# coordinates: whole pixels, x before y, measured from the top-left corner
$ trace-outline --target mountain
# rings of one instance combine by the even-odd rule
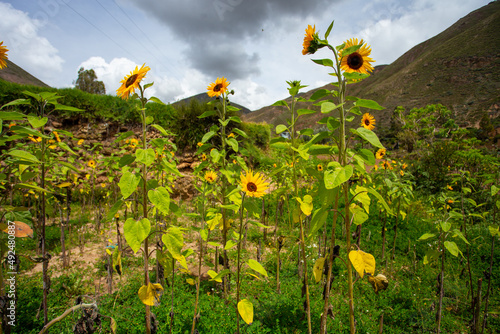
[[[30,74],[23,69],[7,59],[6,61],[7,65],[6,67],[0,70],[0,78],[6,81],[15,83],[23,85],[31,85],[49,88],[49,86],[40,80]]]
[[[199,102],[204,103],[208,102],[214,99],[214,98],[209,97],[207,93],[201,93],[172,103],[174,106],[182,103],[189,104],[189,102],[193,99],[197,99]],[[232,102],[230,102],[232,106],[233,106],[240,109],[240,114],[243,115],[250,113],[251,111],[247,108],[236,103]]]
[[[464,126],[473,126],[477,124],[483,112],[488,112],[491,119],[498,123],[500,112],[500,3],[495,1],[467,15],[438,35],[412,48],[390,65],[377,66],[371,76],[363,81],[348,86],[347,95],[374,100],[386,108],[381,111],[373,111],[378,125],[387,126],[394,108],[400,105],[408,109],[424,107],[429,104],[442,104],[454,112],[459,123]],[[289,113],[282,107],[267,106],[243,116],[243,121],[264,122],[275,125],[285,123]],[[303,116],[299,128],[317,126],[316,122],[326,115],[317,113]],[[303,93],[302,97],[309,98],[317,89]],[[309,104],[301,104],[298,108],[316,108]],[[320,88],[334,89],[330,84]]]

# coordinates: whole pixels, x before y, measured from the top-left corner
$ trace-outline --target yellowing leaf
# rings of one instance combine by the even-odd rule
[[[230,273],[230,270],[228,269],[226,269],[217,274],[215,271],[210,270],[207,272],[211,277],[211,281],[222,282],[222,278]]]
[[[368,276],[368,279],[369,281],[372,285],[376,293],[378,293],[378,291],[382,291],[387,289],[389,283],[386,277],[387,276],[381,275],[383,274],[379,274],[376,276]]]
[[[194,279],[190,278],[186,279],[186,282],[191,285],[195,285],[195,283]]]
[[[221,283],[222,281],[222,279],[217,277],[217,273],[216,272],[212,270],[208,270],[207,274],[211,277],[211,280],[215,280],[217,282]]]
[[[122,270],[121,253],[117,247],[114,251],[112,255],[112,265],[114,270],[120,275],[122,274]]]
[[[352,203],[349,207],[349,209],[353,217],[353,223],[357,225],[360,225],[364,223],[370,217],[366,214],[365,210],[358,205],[354,203]]]
[[[57,187],[62,188],[68,187],[72,185],[72,183],[70,182],[66,182],[62,183],[58,185],[57,186]]]
[[[111,256],[112,254],[112,253],[109,248],[106,248],[106,253]]]
[[[355,195],[355,200],[361,203],[367,214],[368,213],[369,215],[369,209],[371,201],[371,198],[369,197],[367,189],[364,187],[356,186],[356,189],[351,191],[352,194]]]
[[[222,219],[222,214],[218,213],[212,218],[213,219],[207,220],[207,224],[210,230],[212,230],[218,225],[219,225]]]
[[[325,258],[323,257],[319,258],[318,258],[315,263],[313,268],[313,272],[315,279],[316,283],[319,283],[321,280],[324,266]]]
[[[115,320],[113,319],[115,318],[111,318],[111,329],[113,334],[116,334],[117,326],[117,324]]]
[[[268,277],[267,271],[264,268],[260,263],[255,260],[251,259],[249,259],[248,262],[249,267],[255,271],[267,277]]]
[[[127,242],[135,254],[139,250],[142,243],[146,238],[149,234],[151,227],[150,221],[146,218],[144,218],[139,221],[137,221],[132,218],[128,218],[124,225],[124,235]]]
[[[33,237],[33,230],[26,223],[19,221],[15,221],[13,222],[9,222],[8,228],[7,225],[2,226],[4,227],[3,232],[10,234],[12,234],[16,237]]]
[[[165,245],[174,258],[180,261],[182,257],[181,250],[184,245],[184,240],[182,231],[176,227],[172,227],[167,230],[167,233],[163,234],[162,240]]]
[[[300,208],[303,213],[307,216],[311,215],[313,208],[313,200],[312,196],[308,195],[305,195],[303,199],[297,198],[300,204]]]
[[[374,275],[376,262],[374,257],[370,254],[359,250],[357,251],[351,251],[349,254],[349,259],[361,278],[363,278],[365,273],[370,273],[368,274]]]
[[[253,314],[254,316],[253,309],[253,304],[249,301],[246,299],[240,300],[237,306],[238,307],[238,311],[243,320],[250,326],[253,322]]]
[[[156,284],[158,283],[152,284],[150,281],[147,286],[145,285],[144,285],[139,289],[138,293],[139,297],[144,304],[147,305],[151,306],[155,306],[159,305],[160,299],[161,296],[163,292],[163,288],[160,284]]]
[[[492,226],[489,226],[488,228],[491,235],[493,237],[499,234],[499,227],[497,226],[496,228]]]

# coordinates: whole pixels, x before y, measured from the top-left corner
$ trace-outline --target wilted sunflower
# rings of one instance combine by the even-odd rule
[[[344,48],[339,51],[339,56],[341,59],[341,70],[349,73],[351,72],[355,72],[367,74],[373,71],[373,68],[370,62],[374,62],[373,58],[368,57],[372,51],[370,46],[363,45],[363,39],[358,43],[358,38],[353,38],[346,41]],[[362,45],[358,50],[346,56],[342,56],[342,52],[348,48],[357,45]]]
[[[381,167],[384,169],[391,169],[392,167],[391,168],[391,163],[388,161],[384,161],[381,163]]]
[[[369,113],[365,113],[362,118],[361,124],[365,129],[372,130],[375,128],[375,124],[376,122],[374,117]]]
[[[0,41],[0,69],[1,69],[7,66],[6,62],[4,61],[8,59],[7,55],[7,51],[9,51],[6,47],[1,44],[3,44],[3,40],[1,43]]]
[[[139,88],[139,84],[146,75],[146,74],[151,68],[143,64],[140,69],[136,66],[135,70],[132,72],[121,81],[120,82],[122,83],[121,87],[116,90],[118,96],[124,99],[128,99],[129,95],[135,91],[135,89]]]
[[[89,166],[87,167],[95,168],[96,164],[94,160],[89,160],[87,164]]]
[[[386,149],[382,149],[384,148],[380,149],[376,152],[376,159],[382,159],[386,154]]]
[[[228,83],[226,78],[222,77],[223,78],[217,78],[215,82],[210,84],[207,88],[209,97],[218,97],[226,92],[227,88],[230,83],[229,82]]]
[[[257,172],[254,176],[253,171],[249,170],[246,175],[240,174],[240,184],[243,190],[248,196],[253,197],[263,197],[264,193],[269,187],[269,183],[265,182],[264,177]]]
[[[207,182],[212,183],[217,180],[217,174],[215,172],[211,171],[207,171],[204,176],[204,178]]]

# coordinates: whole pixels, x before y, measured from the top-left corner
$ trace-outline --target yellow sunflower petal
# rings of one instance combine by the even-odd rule
[[[215,82],[210,84],[207,88],[207,94],[211,97],[218,97],[226,92],[227,88],[228,87],[230,83],[229,82],[228,83],[226,78],[222,77],[223,78],[217,78]]]
[[[362,126],[367,129],[369,130],[373,130],[375,128],[375,124],[376,122],[374,116],[368,113],[365,113],[362,118],[361,125]]]
[[[358,44],[358,38],[353,38],[346,41],[343,49],[339,51],[339,56],[341,59],[341,70],[348,73],[355,72],[367,74],[373,71],[373,67],[370,62],[376,62],[368,56],[371,54],[371,47],[365,45],[363,40],[360,40]],[[346,56],[342,56],[342,52],[346,49],[356,45],[362,45],[357,51],[350,54]]]
[[[257,172],[254,176],[253,172],[250,169],[245,176],[242,172],[240,175],[240,183],[243,192],[245,192],[247,196],[254,197],[262,197],[265,193],[265,192],[269,187],[269,183],[265,182],[264,176]]]
[[[4,45],[3,47],[3,42],[4,41],[0,42],[0,69],[5,68],[7,65],[5,61],[6,60],[8,59],[7,55],[7,51],[9,51]]]
[[[151,68],[143,64],[139,70],[137,65],[134,71],[133,71],[121,81],[122,85],[116,91],[118,96],[124,99],[128,99],[129,95],[135,91],[135,89],[139,88],[139,84],[146,75]]]

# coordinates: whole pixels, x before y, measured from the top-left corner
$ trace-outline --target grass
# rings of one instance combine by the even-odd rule
[[[400,225],[394,270],[390,272],[390,265],[381,260],[380,220],[373,209],[372,215],[362,228],[361,249],[374,255],[377,260],[376,273],[382,273],[388,277],[390,283],[387,290],[376,294],[366,279],[357,281],[355,285],[355,313],[358,333],[374,333],[378,331],[381,315],[384,314],[384,333],[422,333],[435,331],[434,318],[437,304],[436,279],[439,269],[437,265],[423,265],[422,260],[428,247],[426,243],[416,241],[422,234],[430,229],[430,225],[415,217]],[[287,222],[281,221],[281,233],[287,236],[282,256],[281,285],[281,294],[276,294],[276,250],[264,245],[262,262],[270,277],[258,280],[246,274],[242,286],[242,296],[254,304],[255,317],[252,325],[243,325],[243,333],[303,333],[307,331],[307,324],[302,307],[303,303],[297,266],[296,229],[289,230]],[[144,307],[136,294],[142,283],[141,262],[124,257],[124,279],[110,295],[101,293],[98,301],[103,333],[110,333],[110,316],[118,322],[118,333],[144,333]],[[466,271],[462,271],[466,262],[462,259],[447,256],[442,333],[466,333],[469,329],[470,314]],[[197,328],[200,333],[233,333],[236,327],[233,288],[229,301],[225,301],[215,282],[202,281],[200,299],[201,316]],[[101,276],[101,292],[105,290],[105,271],[100,270],[95,275],[89,267],[83,272],[71,271],[57,278],[53,278],[49,298],[49,319],[56,317],[72,306],[79,295],[93,295],[95,291],[93,287],[97,274]],[[41,301],[41,278],[39,274],[32,277],[21,274],[18,279],[18,323],[24,325],[15,327],[14,333],[38,333],[42,326],[42,321],[36,317]],[[175,277],[173,309],[174,315],[174,333],[190,333],[193,314],[195,287],[186,283],[187,274],[176,271]],[[346,270],[341,260],[336,260],[333,270],[334,278],[331,299],[334,320],[329,320],[329,332],[348,333]],[[471,249],[473,282],[482,277],[489,264],[489,239],[486,224],[470,226],[469,239],[474,241]],[[169,333],[171,305],[170,287],[166,286],[160,305],[152,309],[158,321],[158,333]],[[319,332],[319,320],[323,305],[321,284],[314,282],[311,274],[310,283],[313,332]],[[54,333],[72,333],[72,327],[81,316],[81,312],[76,312],[54,327]],[[256,258],[255,247],[261,235],[257,229],[251,228],[249,232],[248,246],[243,258]],[[307,247],[308,267],[312,267],[318,256],[317,246]],[[494,259],[494,278],[500,275],[500,250],[497,246]],[[499,317],[493,314],[489,319],[489,333],[494,333],[500,324]],[[497,311],[500,306],[498,296],[490,301],[490,310]],[[26,251],[36,245],[29,240],[20,246]],[[388,225],[388,253],[392,239],[391,221]],[[493,280],[493,297],[500,287],[500,282]],[[235,248],[229,252],[230,263],[235,263]],[[339,237],[342,233],[340,225],[336,232]],[[341,248],[341,256],[345,257],[345,249]],[[58,229],[52,232],[56,240]],[[155,282],[155,275],[153,270],[151,280]],[[233,274],[232,285],[234,289],[235,278]]]

